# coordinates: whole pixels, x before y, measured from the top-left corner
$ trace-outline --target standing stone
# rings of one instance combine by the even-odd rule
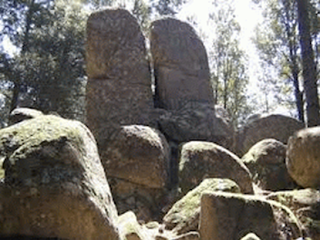
[[[95,12],[89,17],[87,24],[87,73],[88,77],[87,92],[87,123],[100,145],[102,140],[108,140],[113,132],[121,125],[138,124],[146,124],[148,111],[153,108],[153,100],[151,86],[151,78],[145,45],[145,39],[135,18],[127,11],[123,9],[106,9],[101,11]]]
[[[155,21],[151,25],[151,35],[150,40],[154,66],[156,90],[156,106],[170,110],[175,110],[179,109],[188,102],[203,102],[213,104],[213,93],[210,81],[210,74],[207,56],[205,48],[202,42],[195,32],[193,28],[188,24],[172,18],[167,18]]]

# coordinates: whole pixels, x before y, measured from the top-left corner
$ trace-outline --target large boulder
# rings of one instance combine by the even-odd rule
[[[305,129],[299,131],[290,138],[288,143],[286,163],[289,173],[294,180],[301,186],[307,188],[309,187],[314,188],[319,188],[320,184],[320,177],[319,179],[320,172],[320,127],[315,127],[311,128]]]
[[[227,148],[232,146],[234,134],[233,128],[229,122],[223,118],[216,116],[215,113],[214,107],[206,103],[189,102],[177,110],[171,110],[159,117],[159,125],[162,132],[171,140],[180,143],[198,140],[199,141],[207,141],[214,142]]]
[[[105,168],[107,176],[114,177],[152,188],[161,188],[165,186],[169,179],[169,167],[170,153],[168,144],[164,136],[158,131],[149,127],[140,125],[121,126],[121,130],[112,136],[112,141],[108,145],[104,145],[101,151],[102,162]]]
[[[210,74],[207,55],[204,45],[191,26],[187,23],[171,18],[158,19],[151,24],[150,44],[154,67],[155,83],[155,107],[162,108],[168,110],[168,112],[159,117],[159,125],[161,130],[169,140],[178,143],[196,140],[215,142],[226,147],[230,147],[232,145],[234,133],[232,126],[222,118],[215,115],[213,91],[210,79]]]
[[[102,161],[119,213],[123,213],[129,210],[134,211],[139,220],[149,221],[157,215],[161,210],[162,205],[160,202],[165,194],[165,190],[170,181],[170,150],[167,142],[164,136],[158,131],[149,127],[140,125],[130,125],[128,126],[121,126],[120,131],[111,136],[113,140],[101,145],[101,155]]]
[[[150,38],[151,52],[153,59],[155,78],[155,92],[156,106],[171,110],[178,110],[188,102],[202,102],[207,103],[213,106],[213,92],[210,80],[210,74],[207,55],[204,45],[191,26],[184,22],[171,18],[166,18],[155,21],[151,23],[151,33]]]
[[[104,171],[100,161],[95,141],[89,130],[80,122],[63,119],[59,117],[47,115],[26,120],[0,131],[0,152],[5,172],[4,182],[0,183],[0,237],[23,236],[31,236],[41,238],[49,238],[87,240],[96,240],[101,239],[116,240],[120,238],[116,225],[118,216]]]
[[[108,177],[108,182],[109,182],[114,201],[118,211],[120,215],[128,211],[131,211],[135,213],[138,220],[141,221],[146,222],[154,220],[160,220],[168,205],[172,205],[172,201],[176,200],[176,194],[170,194],[168,188],[152,188],[121,179],[112,177]]]
[[[268,201],[258,197],[254,196],[245,195],[221,192],[207,192],[202,194],[201,201],[200,226],[200,235],[202,240],[221,240],[240,239],[250,233],[254,233],[260,238],[264,240],[278,240],[295,239],[302,236],[300,226],[300,224],[292,212],[286,207],[274,201]]]
[[[320,238],[320,194],[319,190],[312,189],[308,188],[309,189],[304,189],[289,191],[281,191],[272,193],[267,196],[267,199],[276,201],[288,207],[292,211],[302,224],[302,228],[305,234],[305,237],[309,237],[314,240],[319,240]]]
[[[91,14],[87,23],[87,42],[86,46],[87,58],[87,73],[88,77],[87,90],[87,124],[96,138],[99,146],[102,141],[108,140],[113,133],[122,125],[139,124],[147,124],[149,112],[153,107],[153,99],[151,87],[151,75],[145,47],[145,39],[135,18],[127,11],[123,9],[105,9]]]
[[[265,139],[255,144],[241,159],[243,163],[247,166],[251,173],[254,181],[261,189],[266,190],[270,190],[275,191],[279,190],[292,189],[295,187],[295,183],[290,176],[286,167],[286,146],[282,143],[274,139]]]
[[[183,193],[185,193],[192,189],[202,182],[203,179],[208,178],[228,178],[236,182],[240,187],[242,193],[253,193],[251,174],[247,168],[238,157],[224,148],[213,143],[208,142],[193,141],[182,145],[179,167],[179,184]]]
[[[282,115],[274,114],[269,115],[255,115],[255,117],[250,118],[248,122],[245,126],[240,129],[236,141],[236,150],[237,154],[241,156],[247,152],[253,145],[260,141],[264,139],[271,138],[275,139],[285,144],[287,144],[289,137],[293,135],[297,131],[304,128],[304,124],[296,119]]]
[[[189,192],[182,198],[174,204],[167,214],[164,216],[163,221],[165,228],[172,231],[177,234],[184,234],[190,231],[197,231],[199,222],[200,210],[201,194],[206,191],[223,191],[227,192],[240,193],[240,189],[238,185],[234,182],[228,179],[205,179],[201,184],[194,189]]]

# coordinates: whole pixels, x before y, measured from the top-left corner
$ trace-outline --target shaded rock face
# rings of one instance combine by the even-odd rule
[[[299,131],[290,138],[288,143],[286,163],[289,173],[291,176],[300,186],[305,187],[318,188],[320,185],[320,180],[319,176],[320,172],[320,127],[315,127],[311,128],[305,129]]]
[[[156,91],[156,107],[164,108],[170,110],[178,110],[187,103],[193,101],[207,103],[213,105],[213,93],[210,81],[210,74],[207,56],[205,48],[202,42],[195,32],[193,28],[188,24],[172,18],[167,18],[154,21],[151,25],[151,30],[150,43],[154,66]]]
[[[318,224],[320,220],[320,191],[313,189],[302,189],[300,190],[288,191],[284,191],[272,193],[267,196],[267,199],[276,201],[288,207],[295,215],[299,220],[303,226],[303,230],[306,234],[308,236],[312,239],[320,239],[320,225]]]
[[[298,221],[289,209],[274,201],[267,201],[256,197],[237,194],[217,192],[210,193],[204,193],[201,198],[200,231],[201,240],[221,240],[240,239],[250,233],[254,233],[263,240],[272,240],[276,239],[280,240],[291,239],[295,239],[302,236],[300,226]]]
[[[67,120],[54,116],[40,116],[19,123],[0,131],[0,147],[1,159],[4,159],[3,166],[5,170],[5,179],[0,185],[0,236],[6,237],[15,236],[32,236],[44,238],[73,239],[81,240],[96,239],[103,239],[118,240],[119,236],[116,224],[118,216],[98,153],[95,141],[89,130],[81,122]]]
[[[87,73],[88,77],[87,90],[87,123],[96,138],[99,146],[101,141],[108,140],[113,133],[118,130],[119,125],[140,124],[145,124],[148,120],[148,113],[153,107],[153,100],[151,88],[151,77],[149,68],[149,64],[146,57],[145,39],[135,18],[127,11],[123,9],[107,9],[90,14],[87,24]]]
[[[240,187],[242,193],[253,193],[251,174],[247,168],[238,157],[222,147],[210,142],[193,141],[182,145],[179,167],[179,184],[183,193],[185,193],[197,186],[204,178],[228,178],[236,182]]]
[[[216,117],[214,107],[209,105],[205,103],[193,102],[189,102],[178,110],[174,110],[170,111],[163,115],[159,119],[159,125],[161,130],[169,139],[179,143],[198,140],[201,141],[209,141],[214,142],[226,147],[230,147],[232,144],[234,133],[232,126],[226,121],[219,117]]]
[[[234,182],[228,179],[209,178],[211,179],[206,179],[198,186],[194,189],[187,193],[183,198],[176,202],[165,216],[164,215],[163,221],[165,228],[172,231],[177,234],[184,234],[190,231],[197,231],[198,227],[200,212],[201,204],[200,206],[201,198],[201,194],[206,191],[220,191],[227,192],[240,193],[240,189],[238,185]]]
[[[170,179],[170,150],[165,138],[160,132],[147,126],[134,125],[120,127],[122,129],[112,137],[113,141],[103,145],[101,150],[102,162],[106,172],[119,213],[123,213],[129,210],[133,210],[136,213],[139,220],[149,221],[155,216],[156,212],[161,212],[160,202]]]
[[[139,221],[147,222],[155,220],[160,220],[163,215],[163,209],[170,201],[166,199],[169,194],[167,188],[151,188],[124,180],[118,178],[108,177],[108,181],[110,184],[111,190],[115,204],[120,215],[128,211],[133,211]]]
[[[221,118],[215,115],[214,101],[206,50],[202,42],[193,29],[189,24],[172,18],[167,18],[154,21],[151,25],[150,43],[155,77],[155,107],[169,110],[159,118],[159,127],[169,140],[178,143],[196,140],[209,141],[215,142],[226,147],[232,145],[234,133],[232,126]]]
[[[296,185],[290,176],[286,167],[285,159],[286,157],[286,146],[282,143],[274,139],[266,139],[259,142],[252,147],[240,160],[247,166],[251,173],[254,181],[261,189],[266,190],[273,190],[273,191],[289,189],[293,189]]]
[[[296,119],[281,115],[275,115],[257,116],[249,121],[239,132],[237,137],[236,144],[236,153],[241,156],[247,152],[253,145],[260,141],[264,139],[270,138],[275,139],[285,144],[287,144],[289,137],[293,135],[297,131],[304,128],[304,124]]]
[[[16,108],[10,113],[9,120],[9,124],[11,125],[15,124],[24,120],[31,119],[40,116],[44,115],[43,114],[42,112],[34,109],[26,108]]]
[[[146,126],[134,125],[120,127],[122,129],[113,137],[113,141],[102,148],[101,155],[107,176],[114,177],[152,188],[161,188],[165,186],[169,178],[169,161],[170,155],[168,143],[162,134],[158,131]]]

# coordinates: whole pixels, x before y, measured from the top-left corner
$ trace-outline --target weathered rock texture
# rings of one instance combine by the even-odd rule
[[[157,107],[173,110],[178,110],[187,103],[192,102],[203,102],[213,106],[213,93],[210,81],[210,74],[206,50],[202,42],[195,32],[193,28],[188,24],[172,18],[168,18],[155,21],[151,24],[151,34],[150,41],[154,67],[155,76],[156,94],[155,98]]]
[[[119,225],[119,229],[121,234],[122,239],[131,240],[141,240],[148,239],[148,235],[144,230],[140,224],[139,224],[135,215],[132,211],[129,211],[119,216],[119,222],[118,220]]]
[[[307,187],[318,188],[320,185],[320,177],[319,179],[320,171],[320,127],[315,127],[301,130],[289,139],[288,145],[287,152],[286,164],[290,175],[299,185],[303,187]]]
[[[234,182],[228,179],[205,179],[201,184],[194,189],[189,192],[181,199],[175,203],[168,213],[163,217],[163,222],[167,230],[172,230],[176,234],[184,234],[190,231],[196,231],[198,230],[200,211],[201,194],[206,191],[220,191],[227,192],[240,193],[240,189],[238,185]]]
[[[179,167],[179,184],[183,193],[185,193],[192,189],[202,182],[203,179],[208,178],[228,178],[236,182],[240,187],[242,193],[253,193],[251,174],[247,168],[238,157],[222,147],[210,142],[193,141],[182,145]]]
[[[320,210],[319,212],[320,206],[320,191],[313,189],[300,189],[302,190],[286,191],[271,193],[267,198],[271,200],[277,201],[286,206],[292,211],[302,224],[303,230],[305,233],[305,237],[309,237],[314,240],[320,239]]]
[[[259,116],[259,115],[254,118],[250,119],[248,123],[240,130],[236,142],[236,153],[241,156],[247,152],[253,145],[260,141],[264,139],[271,138],[275,139],[285,144],[288,142],[289,137],[293,135],[297,131],[304,128],[304,124],[296,119],[281,115],[265,115]]]
[[[104,166],[119,213],[123,213],[129,210],[134,211],[139,220],[150,221],[157,212],[161,212],[160,202],[163,194],[165,195],[167,185],[170,179],[170,150],[165,138],[160,132],[147,126],[136,125],[122,126],[120,131],[115,133],[112,137],[113,141],[105,145],[101,145],[101,154],[103,166]]]
[[[167,113],[160,116],[159,121],[160,128],[170,141],[180,143],[195,140],[210,141],[215,142],[226,147],[232,145],[234,133],[232,126],[221,118],[215,115],[213,92],[210,80],[210,74],[208,64],[207,54],[202,42],[193,29],[189,24],[172,18],[167,18],[155,21],[151,25],[151,34],[150,41],[155,77],[155,107],[167,109]]]
[[[108,177],[114,177],[151,188],[161,188],[165,186],[169,179],[169,167],[170,150],[165,138],[160,132],[147,126],[135,125],[121,127],[121,130],[112,137],[113,141],[102,147],[101,153],[103,164]]]
[[[233,140],[234,135],[234,131],[231,125],[226,121],[222,118],[216,116],[215,114],[214,107],[205,103],[195,102],[189,102],[179,109],[177,110],[172,110],[161,116],[160,115],[159,122],[160,128],[163,132],[169,139],[179,143],[197,140],[200,141],[209,141],[217,143],[225,147],[231,147]]]
[[[133,211],[136,215],[139,221],[143,221],[146,222],[154,220],[160,220],[163,215],[163,208],[168,204],[172,204],[172,202],[175,198],[170,199],[171,197],[166,188],[151,188],[124,180],[118,178],[108,177],[108,181],[110,184],[111,189],[114,200],[119,213],[120,214],[124,213],[127,211]]]
[[[151,77],[149,69],[149,65],[146,56],[145,39],[135,18],[127,11],[123,9],[107,9],[90,14],[87,24],[87,73],[88,77],[87,90],[87,123],[97,140],[99,146],[102,141],[108,140],[113,133],[120,125],[141,124],[145,124],[148,120],[148,111],[153,108],[153,100],[151,88]]]
[[[320,191],[313,189],[309,188],[305,189],[291,191],[287,191],[277,192],[269,194],[267,198],[281,203],[289,208],[297,217],[300,221],[303,227],[304,232],[306,237],[310,237],[312,239],[320,239],[320,215],[319,211],[320,205]]]
[[[251,173],[254,181],[261,189],[266,190],[273,190],[273,191],[289,189],[293,189],[296,185],[290,176],[286,167],[286,146],[282,143],[274,139],[266,139],[257,143],[242,157],[241,161],[247,166]]]
[[[43,114],[42,112],[34,109],[26,108],[16,108],[10,113],[9,120],[9,124],[11,125],[20,122],[24,120],[31,119],[40,116],[44,115]]]
[[[217,192],[203,193],[201,200],[200,229],[201,240],[221,240],[240,239],[250,233],[254,233],[263,240],[278,240],[295,239],[301,236],[301,229],[298,221],[289,209],[274,201],[267,201],[254,196]]]
[[[81,122],[67,120],[54,116],[39,116],[33,119],[24,121],[0,131],[0,149],[1,159],[5,159],[3,164],[5,171],[5,180],[0,185],[0,237],[18,236],[53,237],[61,239],[94,240],[106,239],[111,240],[118,240],[119,236],[116,224],[118,216],[109,188],[102,165],[99,158],[95,141],[89,130]]]

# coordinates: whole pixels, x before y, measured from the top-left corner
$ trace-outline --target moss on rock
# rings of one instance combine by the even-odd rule
[[[189,231],[196,231],[198,228],[200,209],[201,196],[204,191],[222,191],[227,192],[240,193],[240,189],[238,185],[234,182],[228,179],[213,179],[206,179],[197,187],[191,191],[187,193],[184,197],[174,204],[170,211],[165,215],[164,219],[164,223],[167,229],[172,230],[178,234],[186,233]]]

